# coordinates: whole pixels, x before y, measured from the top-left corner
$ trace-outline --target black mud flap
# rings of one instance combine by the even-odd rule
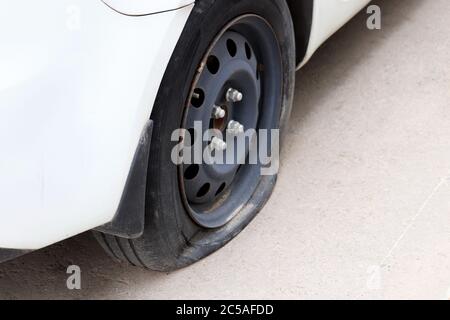
[[[153,126],[153,121],[149,120],[144,128],[133,162],[126,184],[118,210],[113,220],[109,223],[95,229],[96,231],[128,239],[135,239],[141,237],[144,231],[145,217],[145,211],[147,176],[148,165]]]

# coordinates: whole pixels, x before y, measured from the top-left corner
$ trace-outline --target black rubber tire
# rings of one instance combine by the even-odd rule
[[[293,24],[286,0],[199,0],[196,4],[174,52],[160,88],[152,116],[154,127],[149,164],[145,227],[144,235],[140,239],[130,240],[97,233],[97,237],[104,248],[115,258],[139,266],[158,271],[171,271],[185,267],[209,255],[223,246],[241,232],[251,221],[262,208],[272,193],[276,180],[276,176],[262,176],[254,195],[233,220],[220,229],[206,229],[195,224],[186,211],[181,198],[176,166],[171,162],[171,152],[176,143],[171,141],[171,133],[180,126],[183,110],[190,92],[192,82],[199,64],[212,41],[225,25],[237,17],[249,13],[259,15],[269,22],[279,42],[283,66],[283,77],[280,122],[282,141],[292,105],[295,77],[295,41]]]

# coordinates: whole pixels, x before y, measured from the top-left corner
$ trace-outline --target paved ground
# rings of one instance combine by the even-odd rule
[[[364,27],[366,15],[362,13],[330,40],[298,75],[298,84],[289,140],[283,157],[284,163],[277,188],[270,202],[253,224],[233,242],[218,253],[190,268],[171,274],[159,274],[113,263],[101,250],[90,234],[85,234],[0,266],[0,298],[206,298],[411,298],[450,299],[450,179],[450,48],[450,2],[446,0],[385,0],[380,2],[383,9],[383,31],[369,31]],[[76,292],[68,291],[65,286],[66,269],[69,264],[81,265],[83,290]]]

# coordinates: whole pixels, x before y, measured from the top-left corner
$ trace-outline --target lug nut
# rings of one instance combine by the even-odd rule
[[[229,102],[239,102],[243,100],[243,94],[237,90],[232,88],[229,88],[226,94],[226,100]]]
[[[217,151],[222,151],[226,150],[227,146],[226,142],[219,138],[215,137],[211,140],[210,148],[214,149]]]
[[[226,113],[226,111],[222,108],[219,106],[215,106],[213,110],[213,117],[216,119],[223,119],[225,117]]]
[[[233,134],[236,135],[244,133],[244,126],[237,121],[233,120],[229,122],[228,127],[228,131]]]

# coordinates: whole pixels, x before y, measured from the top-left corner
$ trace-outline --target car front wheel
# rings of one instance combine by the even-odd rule
[[[232,130],[236,135],[251,129],[257,134],[279,129],[282,137],[287,124],[292,103],[295,72],[295,48],[294,31],[289,10],[285,0],[202,0],[197,2],[189,19],[169,64],[159,91],[152,117],[154,128],[150,153],[146,205],[145,232],[140,238],[129,240],[103,234],[98,237],[103,245],[112,256],[136,265],[159,271],[170,271],[187,266],[207,256],[222,247],[246,227],[265,204],[273,190],[277,174],[261,175],[261,165],[239,162],[220,164],[203,162],[197,163],[174,163],[173,151],[180,142],[193,144],[199,140],[202,147],[211,148],[217,153],[222,152],[232,144],[226,132]],[[223,138],[202,139],[208,129],[223,133]],[[173,133],[179,128],[193,139],[182,137],[180,141],[173,141]],[[246,147],[237,158],[248,158],[250,149]]]

